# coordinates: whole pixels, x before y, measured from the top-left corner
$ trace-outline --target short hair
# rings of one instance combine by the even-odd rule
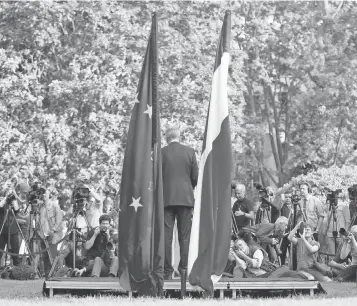
[[[308,187],[309,191],[310,189],[311,188],[309,183],[305,181],[304,181],[300,183],[299,184],[299,188],[304,185]]]
[[[178,126],[170,126],[166,129],[165,134],[166,142],[169,143],[174,139],[176,139],[180,138],[180,130]]]
[[[305,223],[305,228],[311,228],[309,229],[313,230],[313,226],[311,224]]]
[[[111,220],[111,219],[109,215],[103,214],[105,215],[101,215],[99,219],[99,224],[100,224],[104,221],[108,221],[110,224]]]
[[[284,216],[280,216],[280,218],[279,216],[275,222],[275,224],[288,224],[288,219]]]
[[[235,190],[241,190],[245,193],[246,192],[246,188],[244,184],[239,184],[241,183],[237,184]]]

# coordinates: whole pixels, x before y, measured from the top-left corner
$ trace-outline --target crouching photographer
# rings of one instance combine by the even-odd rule
[[[86,257],[87,255],[88,264],[85,268],[81,269],[76,276],[81,276],[85,272],[91,272],[91,277],[107,277],[105,276],[115,277],[117,276],[119,264],[117,255],[115,256],[114,238],[113,232],[110,231],[110,224],[111,220],[108,215],[102,215],[99,219],[100,227],[91,230],[88,234],[89,240],[85,241],[84,247],[87,251]]]
[[[350,232],[346,232],[344,228],[340,230],[340,234],[343,240],[342,243],[342,247],[339,253],[335,257],[335,258],[330,261],[329,266],[333,269],[333,273],[337,276],[337,281],[342,282],[353,282],[356,280],[357,262],[357,224],[351,227]],[[349,263],[350,258],[351,258],[351,262]]]
[[[19,230],[16,221],[15,217],[19,211],[19,207],[14,190],[11,188],[11,184],[7,183],[5,186],[5,195],[0,202],[0,249],[2,252],[7,244],[8,251],[12,253],[18,254],[20,247],[20,242],[18,236]],[[20,265],[21,263],[20,259],[17,256],[13,255],[12,258],[14,265]],[[0,252],[0,262],[4,253]]]

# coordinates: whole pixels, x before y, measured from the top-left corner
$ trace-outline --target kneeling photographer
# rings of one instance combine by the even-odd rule
[[[91,230],[88,234],[89,240],[85,241],[84,247],[87,251],[86,257],[89,262],[87,267],[81,270],[78,276],[79,276],[84,272],[91,272],[91,276],[94,277],[106,276],[115,277],[117,276],[119,264],[117,255],[115,257],[115,243],[113,240],[113,232],[110,231],[110,224],[111,220],[108,215],[102,215],[99,219],[100,227]]]
[[[340,232],[342,239],[342,247],[339,253],[335,257],[335,258],[330,261],[329,266],[333,269],[333,273],[337,276],[337,281],[342,282],[355,282],[356,278],[357,264],[357,225],[351,226],[350,232],[348,232],[344,229],[341,229]],[[351,263],[348,262],[351,257]]]
[[[9,252],[13,253],[18,254],[20,249],[20,243],[18,235],[19,235],[19,230],[14,217],[19,211],[19,206],[16,197],[15,193],[11,186],[11,183],[6,183],[4,188],[5,190],[5,195],[0,202],[0,250],[4,250],[6,245],[7,245]],[[21,264],[21,260],[16,256],[12,256],[13,264],[17,266]],[[0,262],[4,253],[0,252]]]

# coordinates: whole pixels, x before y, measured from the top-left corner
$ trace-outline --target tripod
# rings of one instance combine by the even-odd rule
[[[304,212],[301,208],[299,201],[292,200],[293,208],[293,212],[290,209],[290,212],[288,216],[288,220],[290,221],[293,213],[293,222],[292,228],[295,228],[297,221],[297,207],[299,207],[299,211],[301,212],[303,220],[305,223],[307,220],[307,218]],[[296,271],[297,267],[296,248],[296,246],[295,248],[291,242],[290,245],[290,259],[292,262],[292,267],[294,271],[295,269]]]
[[[32,254],[40,255],[40,256],[46,251],[48,255],[51,266],[53,262],[53,260],[52,255],[49,244],[46,238],[40,219],[40,215],[38,210],[37,208],[35,209],[30,211],[29,234],[28,243],[31,247],[32,251]],[[38,240],[43,241],[43,242],[45,246],[45,250],[42,250],[41,246],[40,249],[37,253],[35,249],[38,244],[35,242],[40,241]],[[36,259],[36,264],[37,266],[38,262]]]
[[[86,212],[83,210],[79,210],[74,213],[74,214],[70,220],[69,223],[65,236],[65,237],[70,236],[71,233],[72,235],[72,245],[73,265],[73,269],[75,269],[76,261],[76,235],[78,231],[77,224],[78,218],[79,216],[83,216],[86,224],[86,226],[89,230],[90,226],[86,215]],[[65,245],[65,243],[62,243],[62,244],[59,251],[58,249],[57,255],[54,260],[50,271],[48,275],[48,278],[52,277],[52,276],[54,272],[57,267],[58,262],[62,252]]]
[[[338,235],[337,226],[336,207],[338,205],[333,205],[330,203],[329,211],[330,213],[326,229],[324,233],[324,236],[327,237],[327,233],[331,223],[331,217],[332,219],[332,232],[334,240],[334,244],[335,252],[336,255],[338,250],[337,245],[337,239]]]
[[[5,207],[5,211],[6,209],[4,220],[0,230],[0,236],[3,231],[6,223],[8,231],[7,236],[7,242],[8,252],[6,252],[6,258],[8,255],[13,256],[20,257],[24,257],[29,256],[32,263],[38,276],[40,275],[39,271],[35,262],[33,255],[30,250],[28,243],[25,238],[25,237],[17,220],[16,219],[15,213],[11,207]],[[10,228],[13,222],[15,222],[17,228],[22,238],[25,243],[25,246],[28,252],[28,254],[21,255],[9,252],[9,248],[11,241],[10,237],[11,235],[11,230]],[[5,267],[6,265],[7,258],[5,261]],[[12,217],[12,220],[10,220],[10,217]],[[5,253],[4,249],[2,252]]]

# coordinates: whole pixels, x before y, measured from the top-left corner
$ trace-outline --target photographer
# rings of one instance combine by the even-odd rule
[[[63,214],[56,200],[56,191],[54,190],[44,189],[42,186],[34,184],[29,192],[29,193],[34,195],[30,201],[31,214],[33,214],[35,218],[34,237],[39,238],[40,243],[37,244],[36,251],[45,250],[46,248],[45,240],[47,240],[49,247],[48,251],[43,252],[44,273],[47,275],[51,268],[51,261],[48,252],[49,251],[53,260],[57,253],[57,244],[63,236]],[[40,256],[36,256],[36,262],[37,264]],[[37,193],[37,195],[33,194]]]
[[[340,231],[343,242],[342,243],[342,247],[339,253],[335,257],[334,259],[330,261],[329,266],[332,268],[334,273],[337,274],[337,281],[342,282],[353,282],[356,280],[357,262],[357,241],[356,243],[357,235],[357,225],[353,225],[349,233],[345,231]],[[352,259],[350,265],[348,261],[350,257]]]
[[[235,266],[232,272],[234,278],[283,278],[285,277],[301,279],[305,279],[305,276],[298,272],[289,270],[287,267],[279,267],[268,261],[266,252],[253,240],[249,238],[249,234],[240,232],[240,236],[245,236],[243,240],[242,238],[236,240],[231,248],[229,255],[229,260],[235,260]]]
[[[314,239],[317,241],[318,239],[318,233],[320,230],[325,214],[322,203],[318,198],[310,193],[310,189],[309,184],[304,182],[299,186],[302,197],[300,204],[302,211],[303,215],[306,217],[306,221],[309,225],[313,232]],[[298,221],[304,221],[301,216]]]
[[[256,214],[255,224],[274,223],[279,216],[280,214],[279,212],[280,208],[277,204],[275,200],[275,196],[273,188],[269,186],[265,188],[259,184],[256,184],[256,188],[259,192],[259,200],[260,204]]]
[[[7,245],[9,252],[13,253],[18,254],[20,249],[20,241],[18,235],[19,231],[16,223],[12,213],[9,210],[7,220],[5,220],[6,213],[8,209],[13,211],[16,216],[19,211],[19,208],[14,191],[13,190],[10,183],[5,185],[5,196],[0,202],[0,229],[2,228],[0,235],[0,250],[4,250],[6,245]],[[13,264],[17,266],[21,264],[21,260],[16,256],[12,256]],[[4,253],[0,252],[0,262]],[[10,246],[8,243],[8,238],[10,241]]]
[[[84,175],[86,174],[81,173],[77,180],[77,185],[74,190],[71,199],[72,209],[76,202],[75,197],[78,190],[83,189],[87,189],[87,192],[89,192],[88,201],[82,210],[84,211],[90,228],[94,228],[99,226],[98,220],[102,214],[103,210],[103,202],[101,196],[90,187],[88,183],[89,181],[89,175]],[[77,228],[85,228],[87,225],[82,214],[79,214],[77,222]]]
[[[352,226],[357,225],[357,217],[356,219],[357,213],[357,184],[354,185],[348,188],[348,192],[350,203],[349,202],[349,207],[350,215],[352,219],[351,222],[353,222]]]
[[[341,236],[339,232],[341,228],[345,229],[349,228],[351,220],[348,206],[342,203],[337,203],[337,200],[329,204],[329,210],[325,219],[326,220],[325,225],[324,223],[325,228],[323,232],[327,246],[327,252],[331,254],[336,254],[337,251],[341,243]]]
[[[83,272],[87,272],[92,271],[91,275],[94,277],[106,276],[115,277],[117,276],[119,264],[117,256],[114,256],[114,252],[113,233],[110,232],[110,224],[111,220],[108,215],[102,215],[99,219],[100,227],[91,230],[88,234],[89,240],[85,241],[84,247],[87,251],[87,258],[89,262],[88,266],[84,268],[78,276],[80,276]]]
[[[236,188],[233,188],[234,193],[236,198],[236,201],[234,202],[232,210],[235,222],[237,226],[238,230],[239,230],[244,227],[249,226],[252,220],[253,222],[254,218],[254,213],[253,204],[250,200],[246,198],[246,190],[244,185],[242,184],[238,184],[233,186]]]
[[[266,223],[258,224],[249,228],[244,229],[248,230],[253,233],[258,243],[267,253],[271,262],[275,262],[280,254],[281,252],[278,245],[281,240],[284,236],[285,231],[288,225],[288,219],[282,216],[277,219],[275,223]]]
[[[301,271],[306,272],[310,274],[317,280],[323,282],[328,282],[332,281],[329,277],[325,276],[316,268],[315,259],[315,253],[317,253],[321,245],[311,237],[313,237],[312,229],[310,224],[304,224],[301,220],[290,233],[288,236],[289,241],[294,245],[296,245],[297,268],[297,272]],[[295,235],[299,228],[301,238],[294,237]]]

